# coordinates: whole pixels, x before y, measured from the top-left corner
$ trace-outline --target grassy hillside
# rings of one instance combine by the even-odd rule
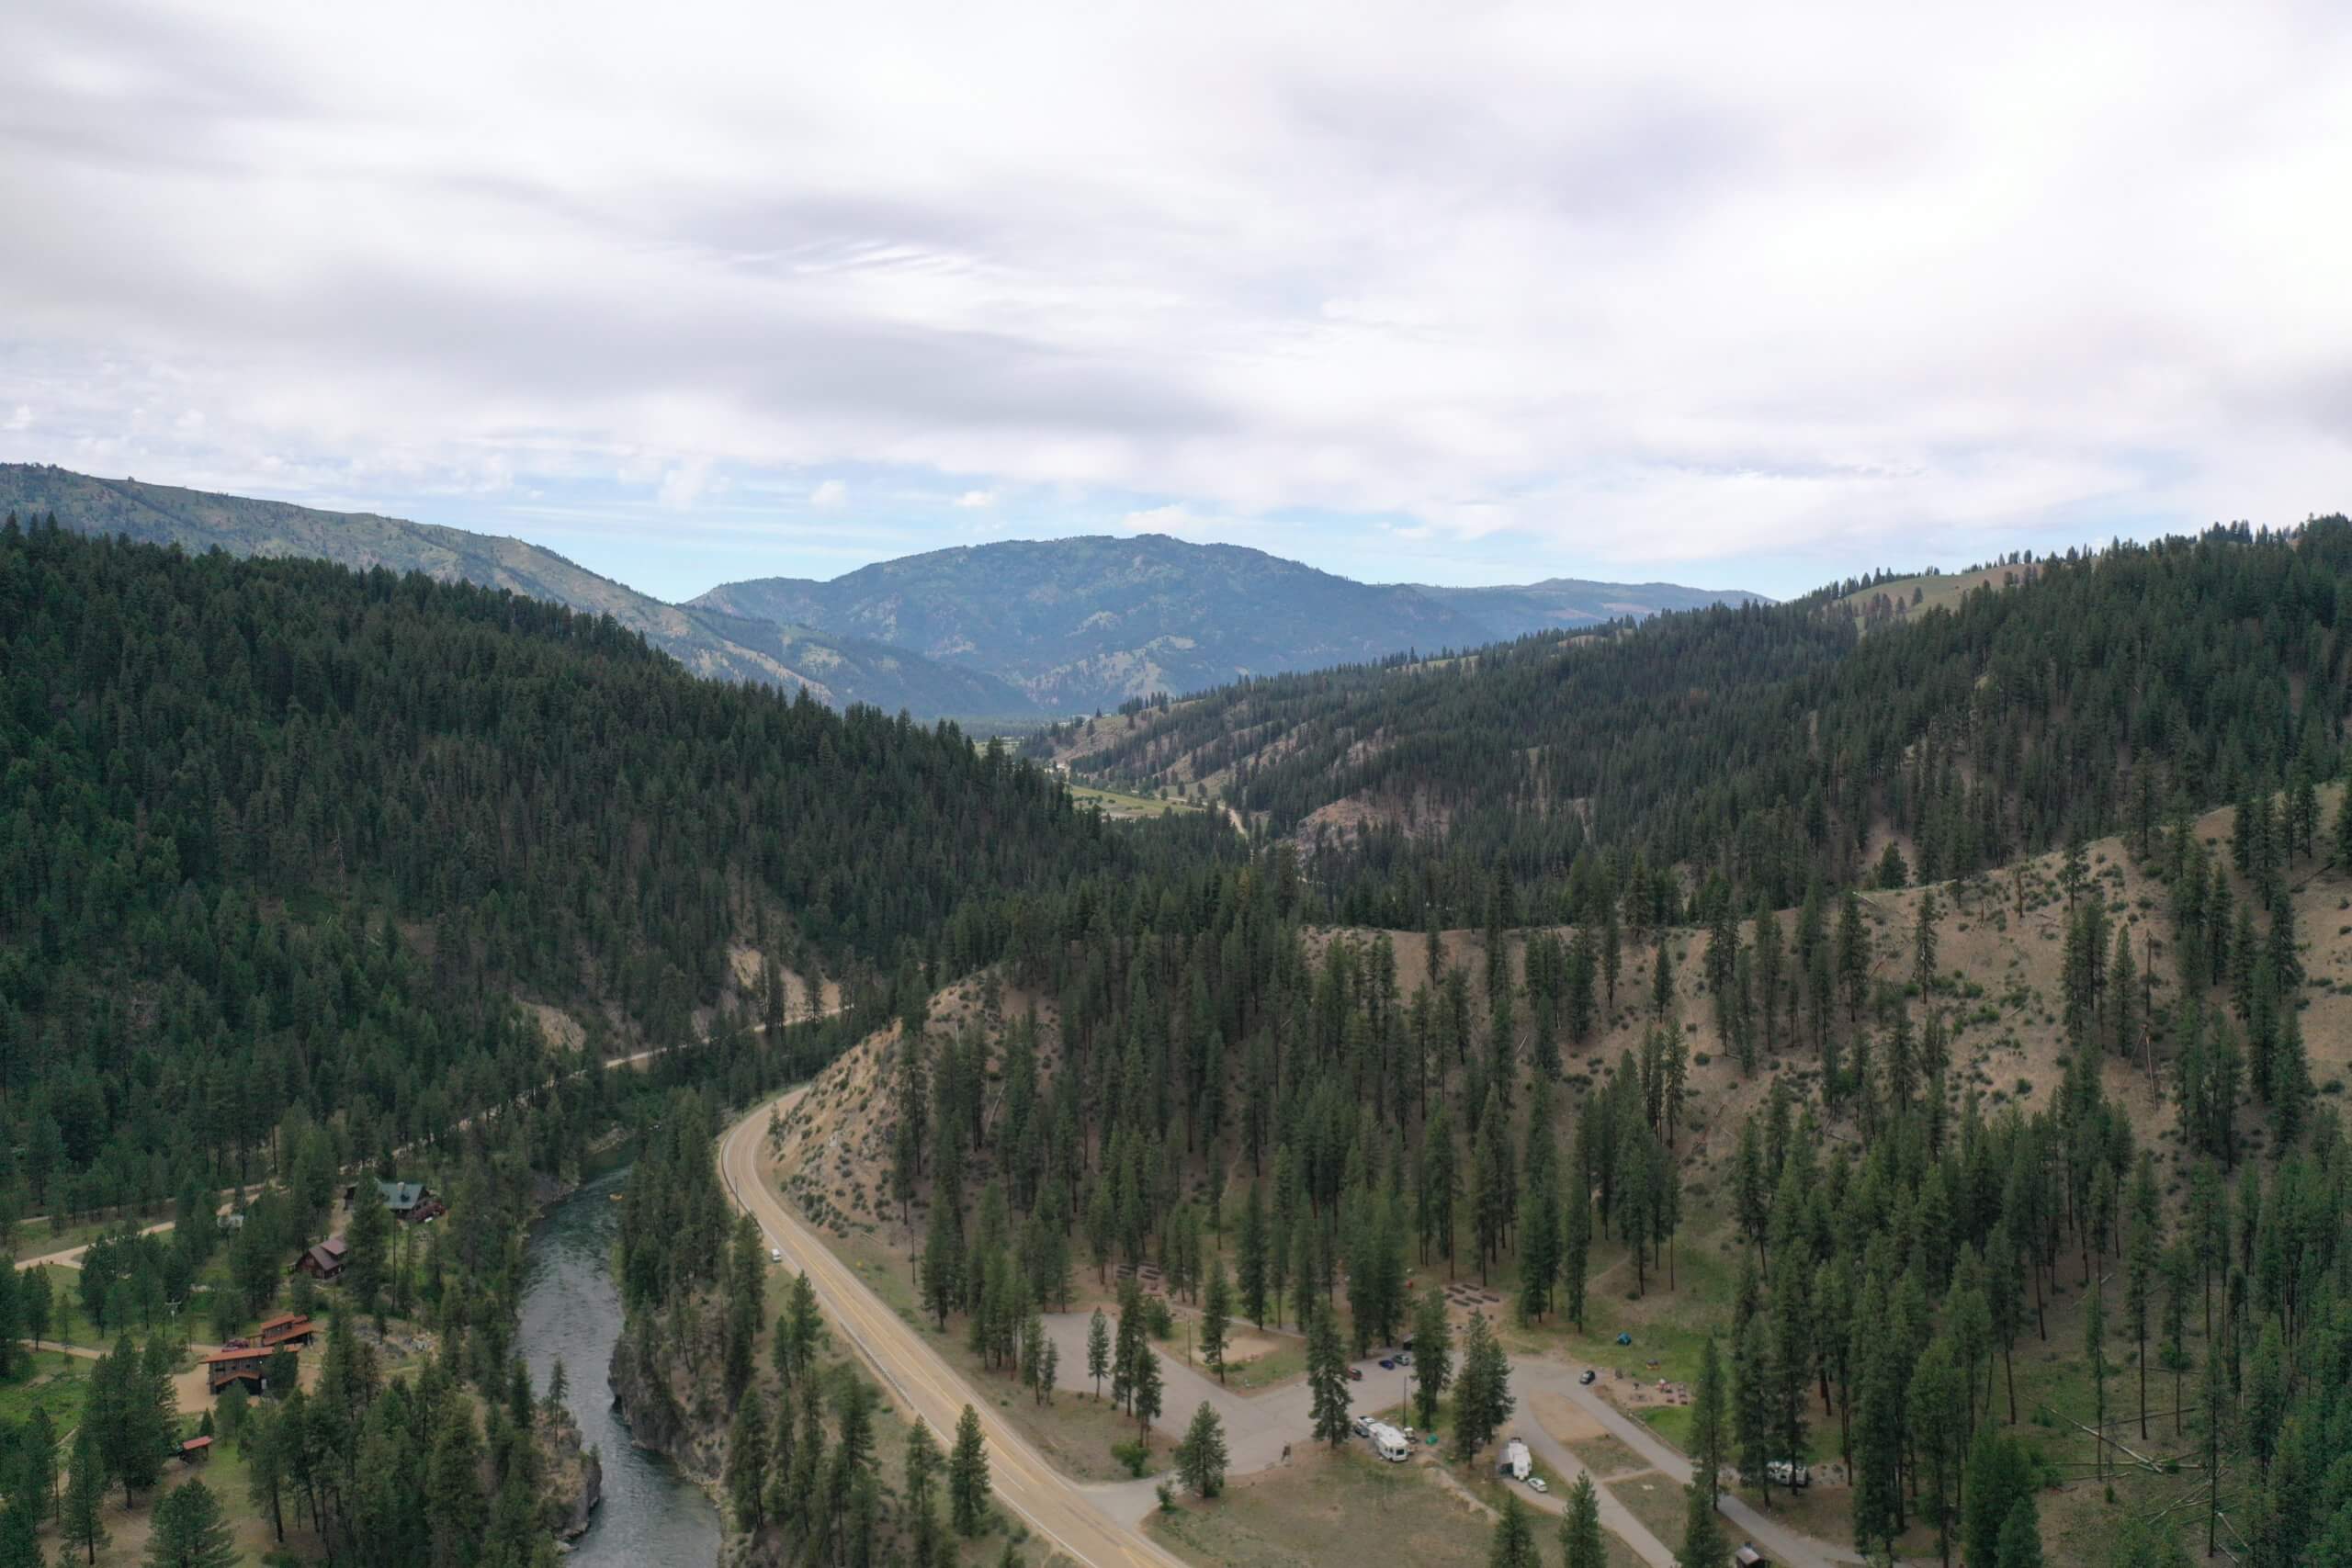
[[[495,588],[613,619],[700,675],[808,691],[835,707],[858,703],[924,716],[1024,716],[1038,711],[1025,695],[981,671],[931,660],[907,649],[707,609],[666,604],[580,567],[552,551],[519,540],[366,513],[329,513],[286,503],[82,475],[50,467],[0,464],[0,512],[31,519],[51,517],[74,531],[241,556],[319,558],[362,570],[377,568]]]

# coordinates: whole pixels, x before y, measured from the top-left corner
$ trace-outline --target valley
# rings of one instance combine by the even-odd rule
[[[299,1388],[360,1430],[427,1409],[437,1436],[411,1480],[494,1522],[502,1563],[580,1517],[577,1454],[520,1460],[554,1365],[530,1359],[518,1239],[530,1213],[618,1147],[609,1377],[628,1434],[712,1495],[730,1560],[1262,1563],[1408,1539],[1428,1561],[1688,1564],[1747,1541],[1776,1562],[1940,1562],[2026,1531],[2051,1562],[2181,1562],[2189,1524],[2316,1550],[2334,1520],[2319,1458],[2345,1246],[2341,1098],[2352,1064],[2352,822],[2342,781],[2346,660],[2333,625],[2352,524],[2276,539],[2229,534],[2021,571],[1863,626],[1838,607],[1897,578],[1783,606],[1695,609],[1584,637],[1259,681],[1053,727],[1017,745],[698,678],[611,624],[458,583],[0,530],[0,596],[12,618],[5,1039],[19,1159],[0,1190],[54,1239],[15,1238],[24,1279],[114,1273],[74,1292],[160,1378],[187,1314],[232,1340],[282,1304],[325,1315],[324,1355]],[[174,1395],[175,1419],[220,1428],[232,1534],[257,1542],[264,1446],[207,1388]],[[383,1496],[310,1458],[291,1549],[340,1558]],[[427,1188],[451,1220],[376,1238],[377,1204],[327,1201],[341,1170]],[[77,1420],[63,1372],[23,1358],[45,1391],[6,1420]],[[195,1224],[233,1189],[236,1228],[199,1258]],[[289,1422],[293,1388],[254,1402],[256,1431]],[[1383,1463],[1357,1418],[1412,1429]],[[85,1473],[140,1484],[132,1460],[89,1458]],[[117,1561],[146,1514],[113,1510]],[[232,1085],[278,1086],[255,1120]],[[431,1566],[429,1531],[385,1553]],[[60,1060],[15,1043],[86,1041]]]
[[[217,6],[192,0],[19,0],[0,51],[10,231],[0,347],[0,1568],[2352,1568],[2352,299],[2340,276],[2352,134],[2352,6]]]

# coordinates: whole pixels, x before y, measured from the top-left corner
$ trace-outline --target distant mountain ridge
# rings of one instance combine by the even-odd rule
[[[1758,598],[1745,592],[1557,580],[1514,587],[1464,589],[1361,582],[1241,546],[1197,544],[1157,535],[1001,542],[933,551],[867,566],[827,581],[776,577],[719,585],[689,604],[906,646],[935,660],[962,661],[1002,677],[1051,712],[1113,705],[1131,696],[1196,692],[1237,679],[1375,660],[1410,649],[1462,649],[1624,616]]]
[[[698,674],[718,678],[802,688],[836,707],[859,703],[920,714],[1025,718],[1039,712],[1025,694],[1001,679],[964,665],[939,663],[900,648],[728,613],[715,606],[673,606],[582,568],[552,551],[515,539],[373,514],[332,513],[288,503],[90,476],[43,465],[0,465],[0,510],[28,520],[54,515],[63,528],[201,550],[217,547],[236,556],[318,558],[362,570],[377,567],[498,588],[590,613],[609,615]]]
[[[684,604],[666,604],[524,540],[366,513],[345,513],[31,465],[0,465],[0,513],[55,518],[67,529],[242,556],[309,558],[474,583],[613,617],[699,675],[798,688],[836,707],[860,703],[929,718],[1031,720],[1115,706],[1131,696],[1203,692],[1241,679],[1375,662],[1401,653],[1470,649],[1529,635],[1758,597],[1740,592],[1555,579],[1523,585],[1466,588],[1363,582],[1249,547],[1149,535],[1001,542],[944,549],[875,563],[826,581],[775,577],[722,584]]]
[[[1457,587],[1415,584],[1418,592],[1483,624],[1493,634],[1488,641],[1507,640],[1535,632],[1575,628],[1627,617],[1642,618],[1663,612],[1691,610],[1713,605],[1771,602],[1764,596],[1745,591],[1704,589],[1663,582],[1634,584],[1562,578],[1517,586]]]

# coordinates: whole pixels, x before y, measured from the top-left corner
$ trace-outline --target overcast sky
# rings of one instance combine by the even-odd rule
[[[668,598],[748,575],[831,575],[869,559],[986,538],[1145,529],[1248,543],[1363,578],[1493,582],[1556,574],[1650,578],[1792,593],[1848,572],[2352,507],[2352,10],[2331,4],[1477,6],[1419,4],[1069,6],[315,5],[16,0],[0,55],[0,457],[516,533]]]

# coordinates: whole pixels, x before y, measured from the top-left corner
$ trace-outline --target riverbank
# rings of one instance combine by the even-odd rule
[[[611,1266],[620,1205],[614,1201],[628,1179],[625,1164],[592,1178],[569,1195],[547,1206],[529,1235],[520,1337],[534,1384],[545,1390],[560,1360],[566,1380],[563,1401],[600,1465],[601,1503],[588,1517],[568,1560],[582,1568],[632,1568],[648,1562],[693,1568],[717,1562],[721,1536],[718,1512],[708,1496],[663,1456],[639,1446],[608,1390],[605,1373],[623,1329],[623,1310]]]

